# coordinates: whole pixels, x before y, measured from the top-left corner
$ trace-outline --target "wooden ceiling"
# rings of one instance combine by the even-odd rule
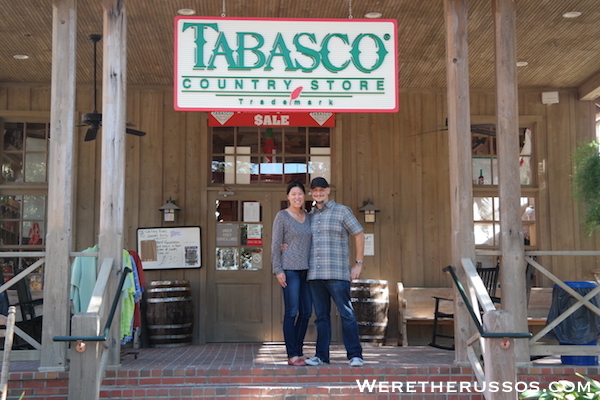
[[[594,82],[600,74],[600,0],[517,0],[517,58],[529,64],[517,70],[520,87],[576,88],[590,81]],[[398,19],[399,32],[400,88],[440,88],[446,86],[445,60],[445,32],[442,0],[352,0],[351,5],[352,17],[360,18],[369,11],[380,11],[384,18]],[[128,24],[128,84],[133,85],[172,85],[173,65],[173,19],[181,8],[195,9],[198,16],[220,17],[223,11],[223,0],[126,0]],[[5,17],[0,20],[0,82],[49,83],[51,74],[52,26],[52,0],[0,0],[0,6]],[[349,0],[225,0],[226,17],[311,18],[349,18]],[[494,40],[492,6],[492,0],[469,0],[469,53],[470,83],[473,88],[492,88],[494,84]],[[78,58],[77,83],[88,84],[93,83],[93,46],[88,38],[89,34],[102,33],[102,0],[78,0],[77,45]],[[583,15],[574,19],[563,18],[562,14],[569,11],[579,11]],[[16,54],[30,55],[28,60],[17,60],[12,57]],[[99,45],[99,60],[102,51]]]

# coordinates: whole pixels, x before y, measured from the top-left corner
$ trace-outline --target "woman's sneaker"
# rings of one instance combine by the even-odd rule
[[[312,366],[316,366],[320,365],[329,364],[329,362],[326,362],[320,359],[319,357],[315,356],[313,357],[305,360],[305,362],[306,364]]]
[[[349,365],[352,367],[362,367],[364,364],[363,359],[359,357],[354,357],[349,361]]]

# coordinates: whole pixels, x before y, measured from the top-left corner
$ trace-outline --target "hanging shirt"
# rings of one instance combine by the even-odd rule
[[[87,310],[97,278],[97,257],[76,257],[72,263],[71,272],[71,292],[70,296],[73,303],[75,313],[88,311]],[[84,252],[98,252],[98,245],[95,246],[82,251]]]
[[[135,284],[133,274],[131,273],[127,273],[121,293],[121,316],[120,333],[121,343],[124,344],[131,340],[132,336],[132,330],[134,311]],[[123,250],[122,265],[123,270],[126,268],[133,269],[133,266],[127,250]]]

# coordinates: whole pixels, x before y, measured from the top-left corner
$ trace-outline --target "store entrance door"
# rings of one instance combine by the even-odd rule
[[[240,191],[235,192],[213,191],[209,192],[209,204],[215,217],[208,228],[207,303],[206,337],[208,342],[276,342],[283,341],[282,324],[284,308],[282,290],[272,273],[271,260],[271,252],[272,222],[277,212],[288,206],[285,190],[269,191]],[[313,314],[308,330],[305,341],[309,342],[317,340]],[[332,317],[333,340],[337,339],[339,326],[336,309]],[[310,199],[307,195],[307,206]]]
[[[274,306],[271,300],[273,281],[270,265],[270,247],[271,223],[273,216],[271,209],[271,194],[267,192],[240,192],[235,193],[209,192],[209,203],[216,216],[210,227],[208,241],[209,249],[207,277],[208,308],[206,333],[208,342],[259,342],[272,340],[272,329],[271,316]]]

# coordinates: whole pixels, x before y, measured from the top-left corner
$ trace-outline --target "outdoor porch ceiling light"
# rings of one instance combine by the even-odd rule
[[[582,13],[577,11],[570,11],[572,12],[567,12],[563,14],[562,13],[562,17],[567,18],[576,18],[580,16],[581,16]]]
[[[192,9],[186,8],[182,8],[184,9],[180,9],[176,12],[180,15],[188,16],[195,15],[196,13],[196,11]]]
[[[519,61],[516,63],[517,67],[523,67],[528,65],[528,62],[524,61]]]
[[[12,56],[14,57],[12,58],[19,60],[24,60],[29,58],[29,56],[24,54],[17,54]]]
[[[174,222],[175,220],[175,215],[176,211],[180,211],[182,209],[174,203],[174,200],[170,197],[164,205],[159,208],[159,210],[163,212],[163,218],[164,222]]]
[[[369,12],[364,15],[365,18],[374,19],[380,18],[382,17],[382,13],[378,12]]]

